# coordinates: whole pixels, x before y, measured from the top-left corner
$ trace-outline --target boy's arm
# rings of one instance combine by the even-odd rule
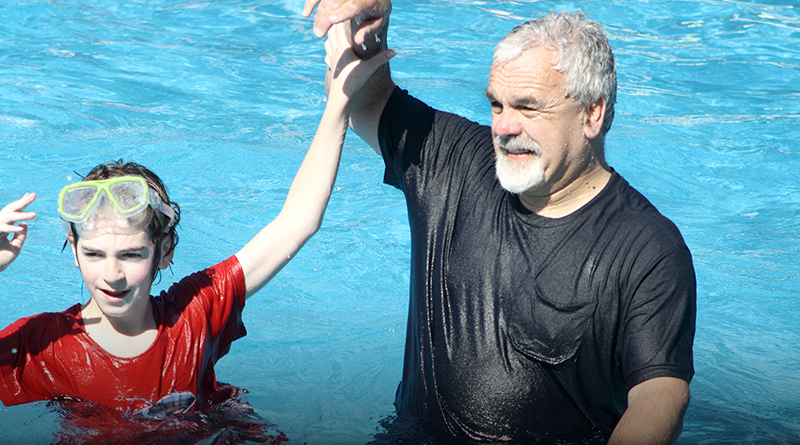
[[[8,267],[18,256],[27,237],[27,229],[28,227],[26,223],[14,224],[21,221],[33,219],[37,214],[33,212],[24,212],[25,208],[36,199],[35,193],[26,193],[23,197],[5,206],[0,212],[0,272]],[[10,233],[14,234],[12,238],[8,239]]]
[[[300,249],[309,238],[319,229],[336,177],[349,114],[350,97],[378,67],[386,63],[394,54],[390,49],[367,61],[362,61],[355,56],[347,41],[342,24],[331,28],[326,45],[326,61],[331,72],[328,101],[314,139],[295,177],[280,214],[239,251],[236,255],[243,269],[248,297],[254,294],[274,276]]]

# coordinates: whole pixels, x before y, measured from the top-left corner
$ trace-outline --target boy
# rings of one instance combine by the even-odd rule
[[[19,320],[0,332],[0,399],[6,406],[65,396],[79,397],[147,417],[208,407],[217,389],[213,365],[229,350],[230,343],[245,334],[240,315],[246,299],[256,293],[289,261],[319,228],[335,178],[348,121],[349,95],[394,54],[390,50],[367,62],[354,57],[341,31],[330,38],[337,49],[328,61],[335,74],[330,79],[329,99],[314,140],[294,180],[281,213],[235,255],[212,267],[185,278],[158,297],[149,296],[156,275],[170,264],[178,239],[175,230],[180,218],[180,208],[171,200],[157,175],[137,164],[120,162],[98,165],[81,182],[65,186],[59,197],[59,209],[75,259],[91,299],[59,313],[45,313]]]

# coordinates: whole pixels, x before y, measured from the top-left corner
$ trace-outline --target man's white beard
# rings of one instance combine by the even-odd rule
[[[525,162],[511,161],[504,154],[500,154],[495,148],[496,160],[496,174],[502,187],[512,193],[519,194],[541,185],[544,181],[544,169],[541,162],[541,148],[537,143],[524,136],[516,136],[509,138],[495,136],[494,140],[495,146],[513,153],[534,152],[536,157]]]

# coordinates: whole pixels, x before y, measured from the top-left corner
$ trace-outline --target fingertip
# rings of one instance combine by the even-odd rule
[[[305,17],[310,17],[311,14],[319,2],[320,1],[307,0],[304,2],[304,6],[301,14]]]

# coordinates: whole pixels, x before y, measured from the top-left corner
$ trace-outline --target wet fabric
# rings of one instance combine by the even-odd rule
[[[243,397],[248,391],[223,383],[218,383],[218,390],[212,398],[208,407],[202,411],[171,414],[162,418],[154,419],[119,412],[87,400],[75,398],[61,398],[47,403],[57,412],[61,421],[53,443],[57,445],[109,444],[118,445],[220,445],[264,443],[275,445],[289,443],[285,434],[277,430],[275,425],[260,417]]]
[[[550,441],[597,437],[611,432],[626,408],[628,389],[653,377],[676,377],[689,381],[693,375],[692,348],[695,319],[695,279],[691,256],[677,228],[616,173],[593,201],[565,218],[550,219],[528,212],[515,196],[503,190],[496,179],[490,128],[432,109],[397,88],[383,112],[378,134],[386,166],[385,182],[401,189],[406,196],[411,234],[411,291],[403,377],[396,398],[398,416],[423,416],[436,427],[458,437],[484,441]]]
[[[95,343],[85,331],[79,304],[59,313],[45,313],[21,319],[0,332],[0,399],[6,406],[65,396],[81,397],[122,411],[154,413],[204,408],[217,390],[214,365],[229,349],[232,342],[246,334],[241,318],[246,292],[244,274],[235,256],[215,266],[185,278],[157,297],[151,297],[154,317],[158,328],[157,338],[148,350],[134,358],[122,358],[111,355]],[[192,401],[185,393],[195,395]]]

